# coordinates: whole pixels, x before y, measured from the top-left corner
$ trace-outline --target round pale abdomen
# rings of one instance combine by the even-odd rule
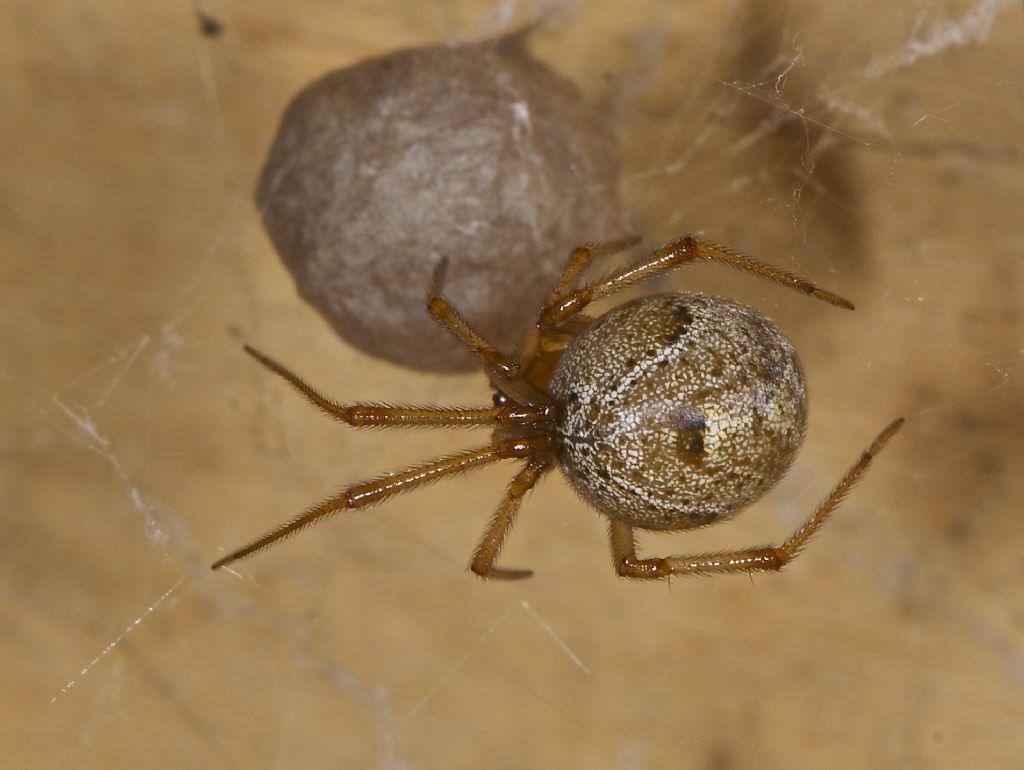
[[[805,385],[796,352],[775,326],[747,306],[701,294],[665,294],[640,298],[609,311],[569,345],[553,376],[549,390],[558,405],[556,442],[563,472],[580,494],[602,513],[642,528],[666,530],[696,528],[729,516],[754,501],[776,483],[790,466],[805,433],[807,411]]]

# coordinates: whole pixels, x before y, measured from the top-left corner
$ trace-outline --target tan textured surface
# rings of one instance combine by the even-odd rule
[[[858,302],[850,315],[719,268],[692,268],[672,283],[725,293],[769,313],[802,351],[812,397],[809,440],[785,482],[752,511],[708,532],[645,537],[644,549],[663,553],[781,538],[812,506],[887,419],[904,412],[909,424],[812,548],[784,575],[639,585],[614,578],[601,521],[553,477],[532,496],[509,546],[509,562],[535,567],[536,578],[520,585],[484,585],[463,568],[510,468],[496,468],[321,527],[241,567],[240,578],[206,569],[216,555],[342,484],[477,439],[473,436],[354,434],[319,417],[240,352],[242,339],[265,347],[341,398],[475,402],[489,398],[480,378],[422,377],[371,360],[345,347],[299,299],[261,231],[249,195],[282,107],[295,90],[327,69],[392,48],[487,32],[490,4],[208,2],[204,7],[224,24],[219,38],[202,38],[191,2],[45,4],[18,0],[1,10],[0,218],[3,344],[0,348],[0,591],[0,744],[6,767],[762,768],[1012,768],[1024,753],[1024,568],[1021,551],[1024,373],[1021,37],[1020,3],[873,4],[870,8],[691,3],[670,14],[657,2],[582,4],[533,42],[537,54],[616,107],[626,146],[627,190],[640,228],[657,239],[692,229],[808,275]]]

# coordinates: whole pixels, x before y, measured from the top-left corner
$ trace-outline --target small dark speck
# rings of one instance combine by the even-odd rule
[[[957,543],[963,542],[969,539],[974,530],[973,523],[968,517],[961,516],[953,520],[946,529],[946,535],[950,541]]]
[[[1001,474],[1003,470],[1003,464],[1001,463],[999,455],[988,450],[981,450],[975,454],[974,461],[976,466],[983,474],[991,476]]]
[[[627,368],[631,368],[630,369],[634,368],[637,364],[637,360],[634,358],[628,358],[625,363]]]
[[[733,770],[737,765],[733,755],[727,746],[721,745],[713,746],[704,766],[709,770]]]
[[[205,37],[210,38],[215,38],[220,36],[223,32],[223,24],[217,19],[201,10],[197,10],[197,15],[201,34]]]

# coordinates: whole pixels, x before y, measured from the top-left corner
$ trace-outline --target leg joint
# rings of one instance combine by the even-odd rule
[[[615,569],[619,575],[625,577],[643,579],[653,579],[671,576],[673,570],[668,560],[659,558],[641,559],[626,557],[616,559]]]

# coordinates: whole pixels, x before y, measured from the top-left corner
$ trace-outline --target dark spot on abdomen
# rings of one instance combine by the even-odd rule
[[[694,319],[688,305],[683,304],[676,307],[674,311],[674,315],[679,322],[679,332],[685,332],[688,327],[693,323]]]
[[[686,410],[690,413],[682,414],[672,427],[675,431],[675,450],[678,457],[685,462],[694,465],[702,464],[705,456],[704,435],[706,425],[705,416],[696,410]]]

